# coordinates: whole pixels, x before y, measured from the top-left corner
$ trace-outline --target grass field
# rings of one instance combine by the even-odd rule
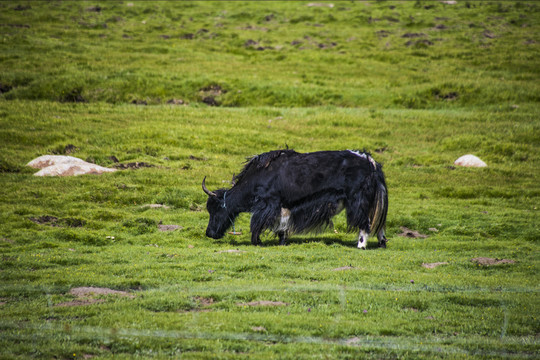
[[[437,1],[357,1],[325,3],[292,2],[161,2],[0,1],[0,359],[176,358],[197,359],[469,359],[504,358],[537,359],[540,348],[539,226],[540,174],[540,4],[533,2],[458,1],[453,6]],[[208,188],[229,187],[232,175],[240,171],[247,156],[287,146],[301,152],[344,149],[366,149],[384,166],[389,192],[388,249],[379,249],[373,240],[366,251],[356,249],[356,234],[348,233],[344,213],[334,218],[334,228],[320,234],[292,236],[289,246],[281,246],[271,233],[263,234],[263,247],[250,246],[249,214],[242,214],[234,226],[242,235],[215,240],[204,237],[208,218],[201,182],[206,175]],[[43,154],[68,154],[103,166],[126,168],[110,174],[69,177],[35,177],[26,163]],[[463,168],[452,165],[459,156],[472,153],[486,161],[488,168]],[[164,231],[160,225],[178,225],[175,231]],[[478,258],[491,258],[490,264],[478,263]],[[445,263],[433,268],[423,264]]]

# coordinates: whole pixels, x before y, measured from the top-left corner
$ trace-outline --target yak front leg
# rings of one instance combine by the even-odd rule
[[[262,242],[260,238],[260,233],[256,232],[252,232],[251,239],[251,241],[252,245],[257,246],[263,245],[262,244]]]
[[[266,229],[272,228],[275,220],[279,215],[280,208],[277,203],[269,201],[260,201],[254,208],[252,214],[250,226],[251,231],[252,235],[251,237],[251,241],[253,245],[261,245],[260,234]]]
[[[361,249],[365,250],[367,245],[368,235],[368,234],[366,231],[362,230],[359,232],[358,243],[358,248]]]

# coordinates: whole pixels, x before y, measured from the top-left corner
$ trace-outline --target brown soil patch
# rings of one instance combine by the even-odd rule
[[[490,39],[493,39],[497,36],[491,32],[487,30],[486,29],[483,33],[483,36]]]
[[[403,226],[399,228],[402,230],[402,233],[398,234],[398,236],[401,236],[411,238],[427,238],[428,236],[424,234],[421,234],[417,231],[409,229],[406,227]]]
[[[403,35],[402,34],[402,38],[414,38],[423,37],[427,35],[423,33],[422,33],[407,33]]]
[[[423,40],[413,41],[412,40],[405,43],[406,46],[412,46],[423,45],[430,46],[435,44],[431,41],[426,39],[421,39]]]
[[[509,264],[513,264],[516,262],[513,260],[505,259],[501,259],[482,257],[477,257],[479,258],[475,258],[471,259],[471,261],[478,264],[478,265],[489,266],[494,265]]]
[[[433,263],[423,263],[422,265],[424,268],[431,269],[435,268],[442,265],[447,265],[450,263],[446,262],[437,262]]]
[[[196,297],[193,298],[202,306],[205,307],[212,305],[214,303],[214,299],[212,298],[208,298],[196,296]]]
[[[133,295],[125,291],[114,290],[109,288],[91,287],[79,287],[73,288],[68,293],[77,297],[91,297],[97,295],[113,295],[126,296],[131,298],[135,297]]]
[[[29,220],[37,224],[42,225],[47,225],[55,227],[80,227],[84,226],[86,222],[84,220],[73,218],[62,218],[62,219],[52,216],[46,215],[38,217],[30,217]]]
[[[263,300],[261,301],[255,301],[247,303],[238,303],[235,305],[240,306],[248,306],[252,307],[259,306],[287,306],[290,304],[288,303],[276,301],[267,301]]]
[[[106,300],[100,299],[77,299],[75,300],[61,303],[54,305],[57,307],[66,307],[79,306],[83,306],[90,305],[98,303],[102,303]]]
[[[183,229],[183,227],[178,225],[165,225],[159,224],[158,227],[159,231],[165,232],[168,231],[174,231],[179,229]]]
[[[361,343],[362,340],[361,339],[357,337],[353,337],[353,338],[347,340],[346,343],[348,345],[356,344]]]
[[[168,99],[167,104],[174,105],[183,105],[186,103],[181,99],[174,99],[174,98],[169,100]]]
[[[345,267],[341,267],[333,269],[332,271],[341,271],[354,269],[354,267],[350,266],[343,266]]]
[[[155,167],[155,165],[143,162],[132,162],[130,163],[119,163],[114,165],[114,167],[121,170],[130,169],[137,169],[142,168]]]
[[[388,37],[389,33],[390,34],[392,33],[386,30],[378,30],[380,31],[376,31],[376,34],[379,38]]]
[[[107,288],[91,287],[77,287],[70,290],[68,294],[77,297],[74,300],[57,304],[55,306],[65,307],[68,306],[82,306],[105,302],[105,299],[95,299],[96,296],[110,295],[114,295],[132,298],[136,297],[128,292],[123,291],[115,290]]]

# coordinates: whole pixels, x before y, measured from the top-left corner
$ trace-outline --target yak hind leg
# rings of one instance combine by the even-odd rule
[[[358,243],[358,248],[361,249],[365,250],[367,246],[368,234],[366,231],[362,230],[359,232]]]
[[[379,248],[386,248],[386,244],[388,240],[386,239],[385,235],[384,230],[380,230],[377,235],[378,240],[378,244]]]
[[[278,236],[280,241],[280,245],[286,245],[288,234],[290,227],[291,216],[291,212],[289,209],[285,208],[281,208],[279,222],[279,224],[276,232]]]

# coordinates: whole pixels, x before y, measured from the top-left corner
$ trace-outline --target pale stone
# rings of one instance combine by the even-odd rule
[[[324,7],[333,8],[334,6],[334,4],[330,3],[308,3],[307,6],[310,7]]]
[[[456,165],[466,167],[487,167],[487,164],[479,158],[473,155],[470,154],[459,157],[454,163]]]
[[[75,157],[70,156],[58,155],[43,155],[29,162],[27,165],[34,168],[41,169],[54,165],[67,164],[83,164],[88,163],[83,160]]]
[[[27,166],[40,169],[42,169],[33,175],[36,176],[73,176],[87,174],[101,174],[107,172],[113,172],[117,170],[115,169],[108,168],[93,164],[72,156],[52,155],[43,155],[29,162]]]
[[[107,172],[114,172],[118,170],[114,169],[108,168],[93,164],[87,163],[85,164],[65,164],[53,165],[45,168],[41,170],[34,174],[34,176],[74,176],[88,174],[101,174]]]

